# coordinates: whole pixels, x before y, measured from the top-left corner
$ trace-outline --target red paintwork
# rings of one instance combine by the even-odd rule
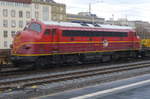
[[[134,30],[122,29],[114,29],[100,28],[82,27],[70,27],[51,25],[47,25],[41,22],[37,21],[33,21],[30,23],[35,22],[42,25],[42,32],[40,33],[38,33],[34,31],[29,30],[25,30],[19,33],[14,39],[12,54],[19,56],[29,56],[40,55],[57,54],[61,54],[80,53],[87,53],[90,51],[94,52],[96,51],[100,52],[107,51],[111,51],[130,50],[139,50],[140,48],[140,39],[135,35]],[[114,31],[118,32],[119,31],[124,32],[128,32],[128,37],[92,37],[92,41],[90,41],[89,37],[74,37],[74,39],[75,40],[71,41],[71,37],[66,37],[62,36],[62,30],[86,30],[91,31],[95,30],[100,31]],[[45,35],[44,32],[46,28],[52,29],[56,29],[56,35],[52,36],[53,35]],[[109,43],[110,44],[106,47],[104,47],[102,42],[105,40],[107,40]],[[94,43],[84,43],[86,42],[96,42]],[[42,43],[42,44],[39,43],[43,42]],[[28,43],[31,42],[33,43]],[[71,42],[73,43],[68,43]]]

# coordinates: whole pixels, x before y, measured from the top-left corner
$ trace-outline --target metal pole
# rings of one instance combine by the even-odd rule
[[[89,4],[89,14],[91,14],[91,1]]]

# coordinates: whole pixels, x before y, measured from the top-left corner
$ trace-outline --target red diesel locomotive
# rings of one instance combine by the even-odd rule
[[[108,25],[92,24],[78,23],[56,22],[44,22],[33,20],[31,22],[27,24],[23,31],[18,32],[15,38],[14,38],[12,50],[12,56],[11,58],[13,63],[18,65],[20,64],[24,64],[28,63],[33,64],[36,66],[46,66],[47,64],[68,63],[74,63],[91,61],[95,60],[100,61],[107,61],[113,59],[117,59],[121,57],[135,57],[138,53],[141,47],[140,46],[140,40],[133,29],[125,27],[114,26]]]

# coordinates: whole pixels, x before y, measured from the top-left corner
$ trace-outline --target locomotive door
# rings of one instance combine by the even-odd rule
[[[45,50],[50,53],[53,54],[51,53],[56,53],[57,49],[58,51],[58,44],[57,43],[58,41],[56,33],[58,33],[56,31],[58,30],[56,29],[46,29],[44,33],[43,38],[42,38],[44,42],[48,42],[47,43],[45,47]]]
[[[53,29],[52,30],[52,36],[51,37],[53,46],[52,51],[52,53],[59,53],[59,42],[58,44],[59,40],[59,30],[55,28]]]
[[[59,55],[56,55],[60,53],[59,46],[59,44],[60,40],[59,42],[60,34],[60,30],[57,28],[52,28],[51,30],[51,34],[50,38],[51,40],[51,44],[50,48],[51,50],[50,51],[51,55],[54,55],[51,57],[52,61],[51,59],[52,63],[60,63],[61,61],[60,62],[61,58]]]
[[[134,40],[134,33],[132,32],[128,32],[129,37],[128,35],[130,43],[129,47],[132,51],[135,47]]]
[[[53,42],[54,37],[52,36],[54,36],[53,29],[46,29],[43,36],[43,40],[46,41],[51,42],[49,43]]]

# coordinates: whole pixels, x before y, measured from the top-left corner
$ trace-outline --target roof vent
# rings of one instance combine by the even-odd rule
[[[79,23],[83,26],[90,26],[88,24],[84,23]]]
[[[101,27],[101,26],[95,23],[96,24],[92,24],[96,27]]]

